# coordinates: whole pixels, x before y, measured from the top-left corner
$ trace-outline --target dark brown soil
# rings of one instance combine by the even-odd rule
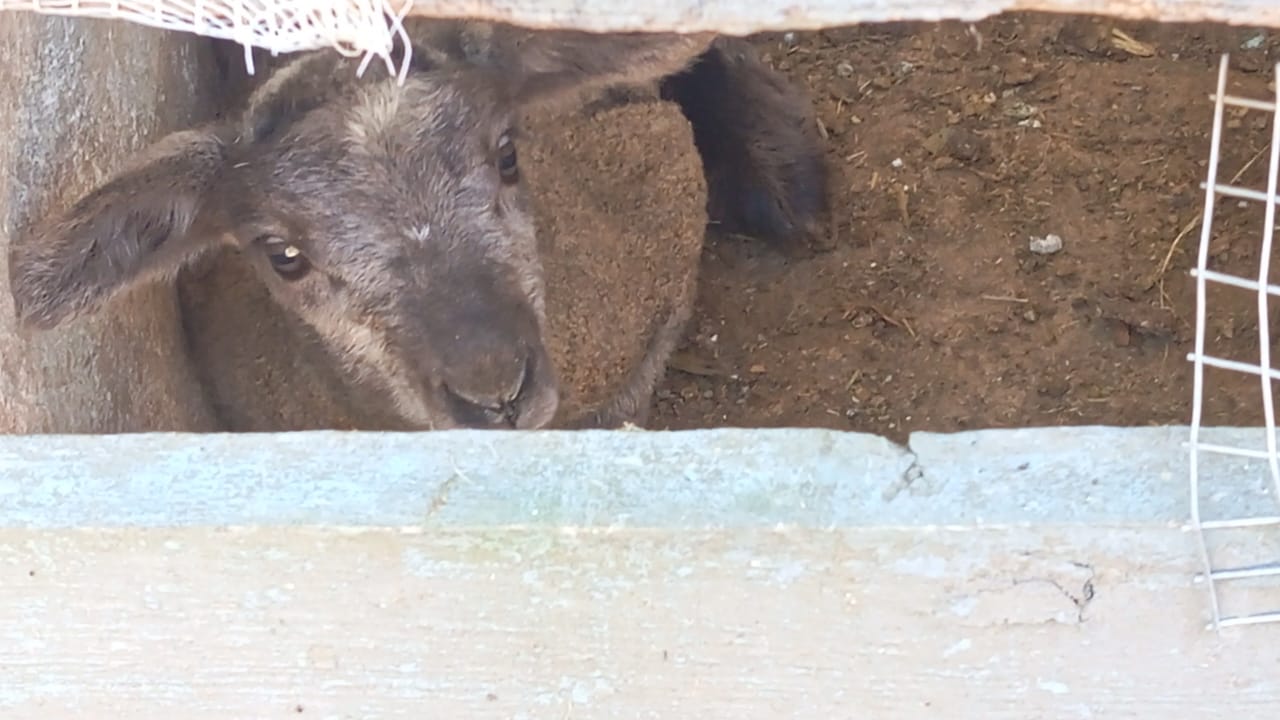
[[[1084,424],[1135,425],[1187,423],[1190,416],[1195,283],[1189,275],[1197,247],[1217,66],[1221,51],[1232,51],[1231,92],[1266,99],[1280,48],[1280,34],[1248,28],[1166,25],[1047,15],[1011,15],[976,23],[878,25],[759,39],[772,64],[811,90],[829,139],[834,209],[830,234],[813,257],[791,258],[744,238],[714,238],[704,255],[699,307],[683,347],[659,391],[650,428],[815,426],[873,432],[900,439],[909,431]],[[1250,362],[1258,358],[1256,298],[1245,290],[1221,290],[1210,293],[1210,352]],[[1256,276],[1264,207],[1222,202],[1213,254],[1216,268]],[[1245,169],[1237,184],[1265,188],[1270,116],[1230,113],[1221,166],[1224,181]],[[1209,374],[1205,422],[1235,425],[1260,422],[1259,381],[1254,377],[1222,372]],[[1061,236],[1064,248],[1053,255],[1032,254],[1029,239],[1049,234]]]

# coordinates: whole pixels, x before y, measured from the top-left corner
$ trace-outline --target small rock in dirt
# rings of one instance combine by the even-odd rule
[[[1066,395],[1070,389],[1070,383],[1067,379],[1061,378],[1057,378],[1046,381],[1038,390],[1039,394],[1052,398],[1060,398]]]
[[[967,129],[956,127],[947,127],[934,134],[924,141],[923,145],[928,152],[934,155],[944,155],[962,162],[974,162],[984,159],[989,150],[989,143],[986,139]]]
[[[944,128],[925,139],[922,143],[922,145],[926,151],[933,155],[937,155],[941,153],[945,146],[947,128]]]
[[[1179,325],[1176,316],[1167,309],[1162,309],[1143,300],[1134,299],[1142,294],[1136,288],[1133,292],[1117,297],[1105,297],[1097,299],[1098,314],[1125,327],[1127,333],[1143,336],[1147,338],[1167,339],[1176,337]]]
[[[1043,255],[1054,254],[1062,250],[1063,246],[1063,240],[1059,235],[1053,234],[1049,234],[1043,237],[1038,237],[1034,236],[1030,238],[1029,248],[1032,253]]]
[[[1038,112],[1037,108],[1021,100],[1013,99],[1004,106],[1003,113],[1006,117],[1017,120],[1026,120],[1032,117]]]
[[[1241,44],[1241,49],[1246,50],[1250,50],[1260,48],[1264,43],[1266,39],[1266,33],[1259,33]]]
[[[962,117],[975,117],[984,115],[990,107],[998,101],[998,96],[994,93],[988,93],[984,94],[974,94],[966,96],[963,100],[960,110]]]
[[[796,34],[795,32],[786,32],[783,36],[783,43],[789,48],[794,48],[798,45]]]
[[[1038,319],[1038,315],[1034,308],[1028,308],[1023,314],[1024,320],[1029,323],[1035,323]]]
[[[1048,103],[1056,100],[1061,96],[1061,91],[1055,87],[1047,87],[1036,90],[1032,95],[1032,99],[1042,103]]]
[[[904,161],[900,158],[896,158],[891,162],[891,166],[896,169],[901,169],[904,165]]]
[[[753,374],[764,374],[766,370],[765,366],[761,364],[754,364],[749,367],[749,372]]]
[[[1099,18],[1081,16],[1072,18],[1064,24],[1059,35],[1060,42],[1068,49],[1088,54],[1107,55],[1111,47],[1111,40],[1110,27]]]
[[[1255,73],[1263,70],[1264,65],[1268,65],[1265,61],[1265,53],[1241,53],[1232,57],[1232,66],[1246,73]]]
[[[847,105],[852,104],[864,94],[859,82],[854,78],[850,77],[844,78],[838,77],[832,79],[828,85],[828,91],[832,98],[838,101],[842,101]]]
[[[845,61],[841,61],[836,66],[836,73],[839,77],[846,78],[850,77],[854,74],[854,69],[852,65]]]
[[[1013,87],[1029,84],[1037,78],[1038,73],[1035,69],[1023,64],[1006,69],[1003,73],[1003,82],[1006,86]]]

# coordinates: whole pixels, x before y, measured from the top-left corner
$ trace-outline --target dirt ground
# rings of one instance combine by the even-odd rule
[[[1267,99],[1273,90],[1271,66],[1280,59],[1280,33],[1244,27],[1168,25],[1021,13],[977,23],[918,23],[870,26],[758,38],[771,64],[811,89],[827,137],[833,182],[831,231],[814,254],[794,258],[741,238],[713,238],[704,255],[699,306],[686,340],[656,397],[650,428],[813,426],[873,432],[901,439],[909,432],[1019,426],[1184,424],[1190,420],[1195,285],[1187,270],[1195,264],[1216,74],[1221,51],[1232,52],[1231,93]],[[1256,294],[1224,288],[1209,293],[1209,353],[1249,362],[1258,361]],[[1215,269],[1257,276],[1264,204],[1221,202],[1212,254]],[[1222,180],[1265,189],[1270,115],[1229,112],[1221,163]],[[1214,370],[1207,373],[1205,423],[1235,425],[1261,422],[1261,394],[1257,377]],[[1031,253],[1030,239],[1051,234],[1063,239],[1060,252]]]

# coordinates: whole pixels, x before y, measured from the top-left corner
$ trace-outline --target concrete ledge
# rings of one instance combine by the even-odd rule
[[[0,436],[0,526],[33,528],[292,525],[408,527],[545,526],[699,528],[802,526],[817,528],[1040,523],[1180,523],[1188,518],[1186,428],[1078,427],[981,431],[955,434],[915,433],[906,449],[877,436],[803,429],[660,432],[558,432],[502,433],[457,431],[415,434],[315,432],[281,434]],[[1203,463],[1207,517],[1237,517],[1275,513],[1263,464],[1245,459],[1208,455]],[[1209,429],[1205,441],[1263,448],[1263,431],[1254,429]]]
[[[0,437],[0,718],[383,718],[406,717],[585,718],[1155,718],[1266,717],[1280,702],[1280,625],[1206,633],[1207,595],[1191,579],[1199,567],[1195,537],[1181,527],[1187,516],[1185,428],[1085,428],[914,435],[907,449],[874,437],[810,430],[724,430],[672,433],[498,433],[70,436]],[[1275,513],[1261,463],[1210,457],[1202,471],[1210,512],[1226,517]],[[1280,558],[1280,537],[1270,528],[1228,533],[1218,549],[1236,559]],[[1280,588],[1256,582],[1231,595],[1233,604],[1280,606]],[[1261,447],[1260,430],[1210,430],[1207,441]]]

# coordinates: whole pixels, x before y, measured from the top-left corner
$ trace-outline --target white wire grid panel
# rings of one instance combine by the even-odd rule
[[[0,10],[19,10],[59,16],[119,19],[168,30],[182,31],[234,41],[244,46],[249,72],[253,72],[251,48],[258,47],[276,54],[327,48],[332,48],[348,56],[364,56],[360,73],[374,57],[379,58],[392,70],[392,54],[397,38],[402,41],[405,53],[399,73],[403,74],[409,63],[407,38],[401,24],[412,5],[412,0],[395,3],[390,0],[246,0],[0,0]]]
[[[1192,418],[1190,432],[1190,498],[1193,529],[1197,532],[1204,569],[1197,579],[1208,587],[1213,629],[1280,621],[1280,599],[1274,608],[1234,614],[1226,604],[1229,583],[1243,585],[1263,580],[1280,578],[1280,559],[1239,563],[1241,545],[1259,549],[1265,545],[1247,538],[1235,542],[1234,562],[1222,561],[1223,550],[1231,541],[1217,542],[1233,533],[1259,532],[1268,527],[1280,527],[1280,454],[1277,449],[1274,380],[1280,380],[1280,371],[1272,367],[1269,298],[1280,295],[1280,286],[1271,283],[1269,277],[1276,218],[1278,178],[1280,174],[1280,84],[1275,98],[1263,100],[1228,95],[1227,90],[1229,56],[1222,56],[1216,91],[1212,96],[1214,111],[1205,193],[1205,204],[1196,266],[1192,273],[1196,280],[1196,329],[1195,350],[1187,356],[1194,366]],[[1265,424],[1264,448],[1204,442],[1202,422],[1206,367],[1254,375],[1259,379]],[[1265,465],[1275,506],[1262,516],[1203,518],[1206,505],[1203,484],[1210,475],[1203,472],[1206,455],[1224,455]],[[1224,110],[1230,106],[1271,115],[1270,161],[1265,191],[1218,182],[1218,174],[1224,124]],[[1264,209],[1258,272],[1255,278],[1239,277],[1209,268],[1215,204],[1219,196],[1261,203]],[[1257,363],[1216,356],[1206,350],[1207,296],[1211,283],[1254,292],[1257,297],[1258,354]],[[1276,79],[1280,81],[1280,65],[1276,66]]]

